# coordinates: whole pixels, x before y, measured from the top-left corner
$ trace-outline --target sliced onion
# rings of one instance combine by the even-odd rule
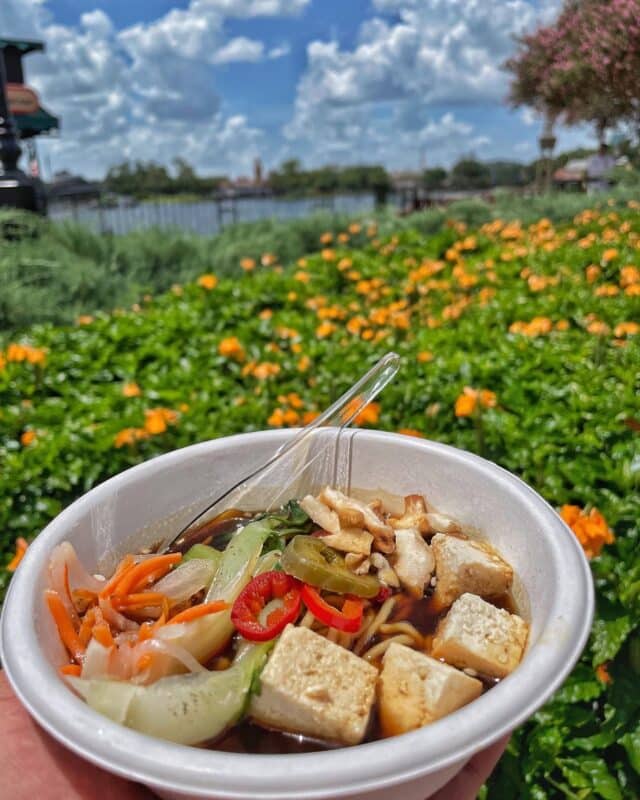
[[[99,598],[99,605],[105,620],[113,627],[121,631],[132,630],[138,630],[139,626],[137,623],[129,619],[113,608],[110,598]]]
[[[156,632],[156,638],[147,641],[143,645],[148,645],[149,649],[164,652],[181,662],[189,672],[198,673],[207,671],[188,650],[180,645],[174,640],[173,635],[172,626],[168,626],[161,628]]]
[[[168,597],[173,604],[182,603],[200,591],[208,587],[217,569],[215,562],[205,559],[193,559],[185,563],[169,573],[155,584],[150,591],[159,592]]]
[[[71,543],[65,541],[58,545],[52,553],[50,563],[50,569],[55,568],[58,562],[62,561],[67,564],[69,583],[71,589],[83,589],[98,593],[103,587],[105,582],[99,580],[88,572],[80,561]]]
[[[89,679],[110,677],[112,674],[110,670],[110,659],[111,653],[114,648],[109,648],[102,645],[95,639],[91,639],[87,647],[83,664],[81,676],[84,679]]]

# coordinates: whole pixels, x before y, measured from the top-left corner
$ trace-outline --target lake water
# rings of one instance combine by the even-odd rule
[[[276,199],[271,197],[255,198],[239,198],[232,202],[208,200],[197,202],[156,203],[152,202],[137,205],[103,209],[86,206],[52,205],[49,210],[49,215],[53,220],[72,219],[88,226],[96,231],[123,234],[130,231],[158,227],[166,228],[175,227],[204,235],[214,234],[226,225],[236,222],[251,221],[270,218],[283,219],[302,218],[321,211],[328,211],[336,213],[359,214],[374,210],[374,195],[338,195],[326,198]]]

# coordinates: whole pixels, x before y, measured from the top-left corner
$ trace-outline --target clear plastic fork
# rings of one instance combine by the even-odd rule
[[[191,532],[226,509],[240,506],[242,499],[254,495],[257,487],[268,482],[270,477],[280,476],[273,484],[278,486],[277,496],[272,496],[267,510],[277,507],[279,498],[286,496],[288,491],[313,462],[325,456],[330,448],[334,448],[334,462],[337,457],[337,448],[341,433],[396,375],[400,364],[400,357],[391,351],[381,359],[333,404],[276,451],[268,461],[235,483],[204,508],[182,528],[176,536],[162,547],[161,551],[173,551],[182,549]],[[335,428],[335,435],[320,438],[316,434],[320,428]],[[312,453],[309,445],[313,439],[315,447]],[[281,478],[284,473],[287,477],[284,483]]]

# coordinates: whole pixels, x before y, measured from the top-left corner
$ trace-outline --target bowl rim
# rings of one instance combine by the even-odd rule
[[[240,798],[254,797],[258,800],[339,797],[407,782],[463,763],[475,753],[509,733],[536,711],[566,679],[586,644],[594,613],[594,591],[590,568],[578,541],[550,505],[522,480],[496,464],[471,453],[441,443],[368,429],[358,430],[358,436],[428,451],[434,456],[487,473],[500,489],[514,494],[544,523],[551,558],[567,579],[556,583],[548,617],[566,632],[551,650],[534,644],[517,670],[490,693],[431,725],[400,736],[336,750],[287,755],[238,754],[187,747],[144,735],[111,721],[89,708],[64,685],[40,648],[32,619],[34,596],[32,576],[39,575],[54,542],[62,540],[72,520],[131,480],[153,474],[202,454],[243,446],[257,439],[279,445],[297,432],[294,428],[238,434],[184,447],[148,460],[115,475],[76,500],[47,525],[28,550],[9,587],[0,621],[0,654],[7,677],[20,701],[43,728],[73,752],[108,771],[159,789],[201,797]]]

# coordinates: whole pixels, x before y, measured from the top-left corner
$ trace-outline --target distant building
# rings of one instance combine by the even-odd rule
[[[78,204],[90,202],[99,199],[102,193],[102,187],[100,183],[88,181],[84,178],[78,175],[74,175],[67,171],[62,171],[55,174],[52,180],[47,186],[49,198],[51,202]]]
[[[553,183],[556,188],[568,191],[586,191],[589,158],[569,160],[565,166],[558,169],[553,173]]]

